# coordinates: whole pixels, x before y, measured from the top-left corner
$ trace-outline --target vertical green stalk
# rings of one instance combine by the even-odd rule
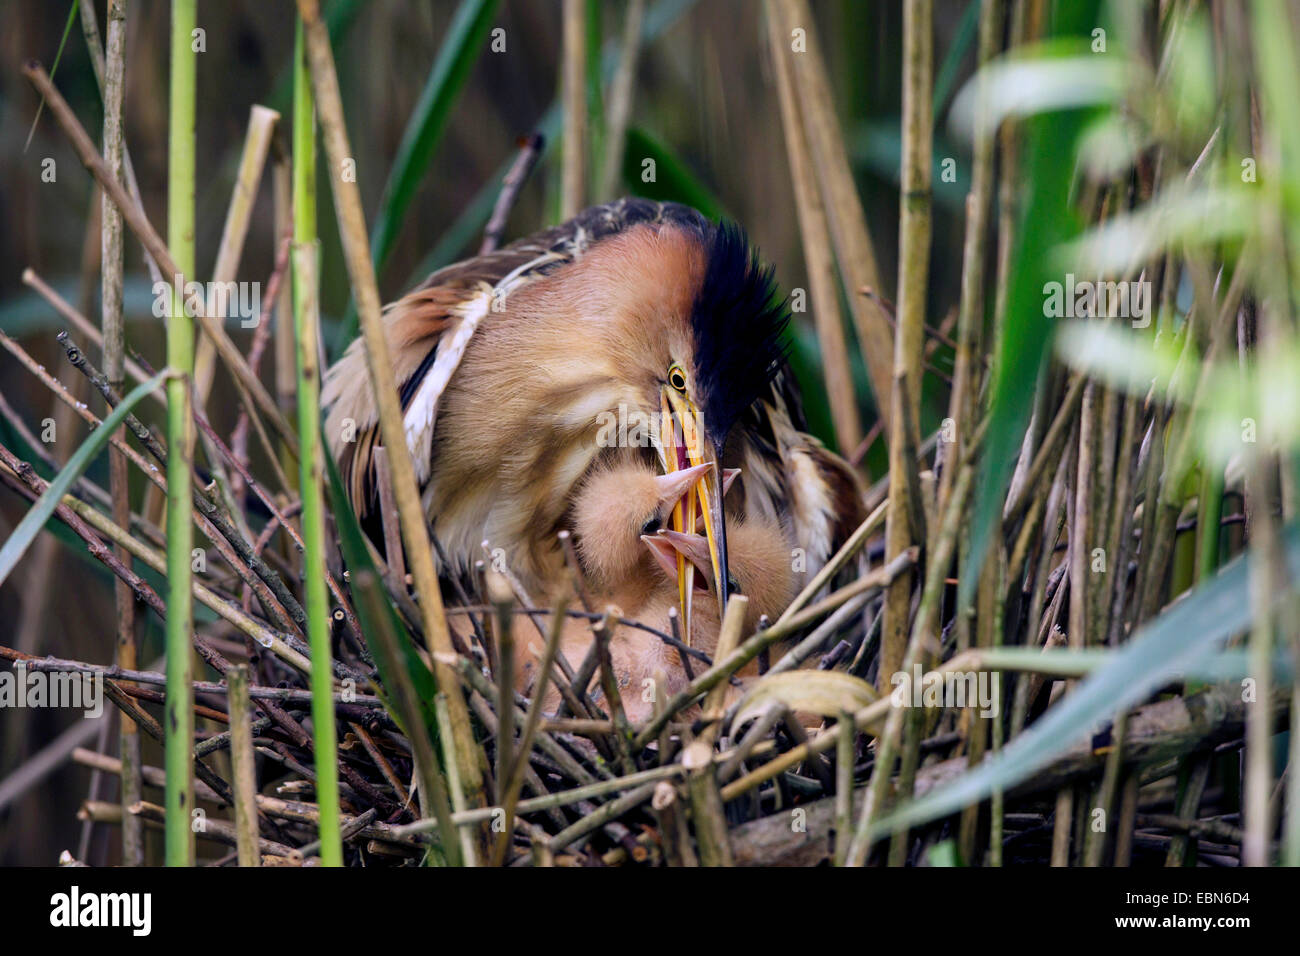
[[[321,445],[319,340],[318,333],[318,261],[314,106],[305,54],[302,22],[298,23],[295,40],[293,138],[292,144],[294,236],[293,257],[294,316],[297,351],[297,392],[304,557],[305,606],[312,664],[311,685],[317,799],[320,811],[320,856],[325,866],[342,865],[335,716],[333,707],[329,609],[326,584],[324,516],[322,502],[324,463]]]
[[[1219,565],[1220,527],[1222,516],[1222,499],[1224,488],[1223,472],[1209,462],[1204,462],[1199,498],[1196,536],[1197,564],[1196,578],[1198,583],[1204,582],[1213,576]]]
[[[167,321],[167,363],[171,373],[167,379],[168,501],[166,524],[168,593],[166,631],[165,823],[165,858],[168,866],[193,866],[194,840],[190,822],[194,799],[192,748],[194,732],[191,636],[193,617],[191,550],[193,545],[191,472],[194,437],[191,404],[194,341],[193,324],[185,309],[177,277],[166,277],[174,283],[171,313]],[[190,43],[197,24],[196,0],[173,0],[172,15],[168,183],[168,245],[180,275],[194,274],[196,56]]]
[[[918,440],[928,265],[931,245],[932,67],[933,40],[932,11],[928,3],[911,0],[904,5],[903,120],[902,186],[899,235],[898,321],[894,344],[893,397],[891,401],[889,514],[886,529],[887,558],[891,560],[919,540],[924,530],[914,526],[909,517],[919,513],[919,503],[911,499],[911,483],[905,480],[908,470],[915,470],[915,460],[907,455],[907,444]],[[888,688],[891,676],[901,668],[909,641],[910,601],[916,575],[906,573],[894,581],[887,592],[881,638],[880,686]]]

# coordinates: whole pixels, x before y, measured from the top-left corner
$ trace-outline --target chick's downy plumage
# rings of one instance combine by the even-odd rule
[[[634,464],[600,470],[580,486],[573,505],[578,552],[595,608],[614,607],[623,618],[645,624],[663,634],[671,633],[670,616],[677,608],[675,565],[677,553],[698,565],[697,587],[710,590],[707,546],[701,536],[664,531],[665,519],[684,491],[682,478],[658,475],[649,467]],[[778,524],[760,518],[736,522],[731,541],[731,572],[736,590],[749,598],[745,627],[751,631],[763,614],[774,619],[790,601],[794,588],[789,542]],[[611,656],[624,710],[633,722],[650,718],[656,694],[673,694],[685,687],[688,680],[679,650],[655,633],[622,624],[611,639]],[[517,690],[536,693],[536,665],[542,649],[536,632],[516,627]],[[699,605],[693,647],[710,657],[716,648],[720,625],[715,603],[703,600]],[[565,624],[560,648],[573,666],[585,657],[594,639],[589,621],[571,620]],[[552,686],[545,691],[548,711],[558,705],[559,696]]]

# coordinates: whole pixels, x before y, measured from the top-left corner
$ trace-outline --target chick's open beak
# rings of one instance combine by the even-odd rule
[[[701,535],[686,534],[670,530],[664,530],[657,536],[663,540],[664,546],[671,549],[696,567],[698,572],[704,576],[701,589],[706,589],[713,584],[710,550],[706,538]]]
[[[723,484],[720,480],[719,449],[708,439],[702,414],[689,398],[666,385],[661,391],[660,451],[665,473],[670,474],[696,466],[710,465],[673,510],[671,530],[690,535],[698,534],[697,519],[702,518],[714,581],[723,583],[716,590],[721,616],[726,602],[727,561],[725,527],[722,504]],[[696,570],[695,564],[678,551],[676,558],[679,599],[686,644],[691,645],[691,606]]]

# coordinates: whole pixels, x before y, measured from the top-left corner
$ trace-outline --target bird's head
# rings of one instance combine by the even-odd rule
[[[670,524],[672,513],[691,486],[713,468],[706,463],[662,475],[642,465],[601,468],[584,481],[575,498],[573,517],[579,556],[584,573],[594,586],[605,591],[615,591],[636,577],[650,578],[647,552],[641,543],[642,537],[655,535]]]
[[[725,584],[716,590],[720,614],[727,598],[727,538],[720,483],[723,450],[729,434],[741,415],[763,395],[785,358],[783,336],[790,317],[784,300],[779,297],[772,269],[763,265],[741,229],[732,223],[714,224],[700,217],[677,227],[672,237],[685,263],[664,278],[678,283],[676,295],[660,298],[675,313],[670,321],[649,321],[642,328],[657,330],[653,337],[641,337],[631,362],[643,393],[644,406],[659,413],[652,438],[666,475],[702,465],[715,465],[690,487],[672,516],[670,528],[685,535],[702,531],[708,547],[712,579]],[[679,555],[677,572],[680,604],[688,638],[695,566]]]
[[[542,476],[549,467],[572,481],[590,467],[594,457],[644,461],[653,454],[665,475],[702,465],[718,466],[702,472],[666,525],[685,534],[702,530],[710,547],[713,579],[726,582],[726,532],[718,477],[728,436],[741,416],[770,389],[771,381],[784,362],[784,332],[790,318],[770,268],[763,265],[738,225],[714,223],[687,207],[667,205],[658,221],[641,223],[591,242],[573,262],[510,295],[502,321],[485,323],[478,333],[479,351],[469,362],[504,372],[491,401],[505,410],[485,409],[482,419],[504,417],[507,412],[532,426],[518,437],[507,435],[492,447],[524,447],[540,431],[552,436],[555,443],[526,458],[515,452],[510,461],[535,461],[529,473]],[[694,566],[683,560],[679,567],[679,598],[688,640]],[[573,486],[557,480],[537,482],[551,493]],[[600,231],[599,221],[581,219],[584,235]],[[610,447],[633,449],[625,455],[600,451]],[[718,594],[720,611],[725,600],[725,586]]]

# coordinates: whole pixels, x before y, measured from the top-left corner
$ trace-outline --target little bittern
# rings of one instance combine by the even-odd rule
[[[664,528],[665,519],[700,475],[682,471],[661,475],[642,463],[606,468],[600,465],[576,492],[573,508],[581,568],[591,587],[594,608],[616,607],[621,616],[669,634],[671,611],[678,605],[676,559],[679,554],[699,568],[696,586],[703,590],[712,587],[710,550],[704,536],[683,534]],[[785,535],[777,523],[761,518],[735,518],[728,541],[733,592],[749,596],[745,626],[751,631],[761,616],[777,617],[793,597],[794,580]],[[625,712],[634,723],[650,717],[654,698],[645,694],[647,682],[664,682],[654,691],[669,696],[685,688],[688,679],[678,651],[656,634],[624,625],[616,628],[609,649]],[[542,649],[533,626],[520,621],[515,627],[517,690],[535,693],[536,663]],[[714,603],[706,600],[696,610],[694,647],[711,657],[716,649],[721,623]],[[589,621],[572,619],[565,623],[560,648],[571,665],[585,658],[594,638]],[[558,690],[545,689],[544,706],[554,709],[559,704]],[[756,672],[756,664],[740,672],[743,677]]]
[[[852,468],[803,431],[801,406],[781,346],[788,315],[769,268],[763,267],[738,226],[714,223],[681,204],[624,199],[586,210],[568,222],[438,272],[386,310],[385,327],[427,517],[456,574],[468,572],[488,542],[531,596],[549,593],[565,564],[555,533],[573,527],[573,493],[593,467],[643,461],[666,473],[708,463],[742,468],[738,490],[728,496],[728,511],[780,525],[789,557],[814,574],[862,518],[862,493]],[[359,343],[355,343],[326,376],[327,434],[362,519],[377,510],[373,468],[378,419]],[[719,471],[714,468],[689,491],[669,523],[681,533],[704,532],[719,603],[726,600],[728,551]],[[679,599],[689,622],[695,564],[678,560]]]

